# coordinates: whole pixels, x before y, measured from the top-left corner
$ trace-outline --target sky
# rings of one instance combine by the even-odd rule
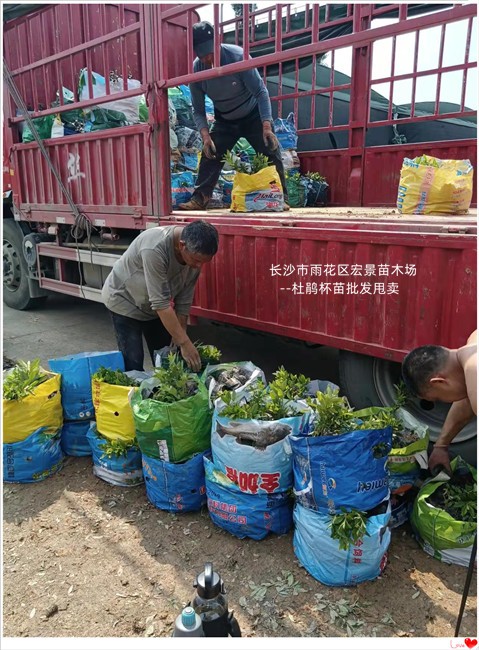
[[[443,58],[443,67],[464,62],[464,56],[467,28],[467,20],[447,24]],[[421,31],[419,45],[418,70],[423,71],[437,67],[439,58],[440,26]],[[373,47],[372,80],[390,76],[392,49],[392,38],[377,40]],[[405,34],[397,38],[395,62],[395,74],[403,74],[412,73],[414,53],[414,34]],[[452,72],[442,75],[440,101],[460,103],[462,80],[462,72]],[[422,78],[416,89],[416,102],[436,100],[437,76],[432,74]],[[478,101],[477,92],[478,86],[477,69],[468,71],[465,105],[476,111]],[[412,80],[403,80],[394,83],[393,104],[407,104],[411,102]],[[335,70],[351,76],[352,47],[335,51]],[[475,18],[470,50],[469,61],[477,61],[477,20]],[[201,19],[213,22],[213,4],[197,10]],[[222,4],[223,20],[227,20],[235,16],[230,4]],[[389,84],[375,84],[372,89],[389,98]],[[373,28],[393,24],[395,20],[387,19],[373,20]],[[257,1],[258,9],[276,5],[275,3]],[[290,3],[298,11],[304,10],[304,3]],[[329,52],[322,63],[329,66],[331,62],[331,56]]]

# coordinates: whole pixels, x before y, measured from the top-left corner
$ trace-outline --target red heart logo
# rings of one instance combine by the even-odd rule
[[[470,649],[476,646],[478,642],[477,643],[477,639],[474,639],[466,638],[465,641],[466,646]]]

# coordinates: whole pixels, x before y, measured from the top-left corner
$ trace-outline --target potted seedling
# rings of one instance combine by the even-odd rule
[[[156,368],[153,377],[143,381],[138,389],[132,389],[130,396],[137,438],[142,453],[150,457],[174,463],[182,462],[197,453],[205,451],[209,447],[211,426],[211,415],[206,387],[196,374],[189,372],[179,355],[169,353],[165,366]]]
[[[328,192],[329,186],[324,176],[317,172],[307,172],[305,176],[306,178],[307,186],[306,205],[310,207],[319,206],[326,206],[328,202]]]
[[[60,446],[60,433],[63,422],[63,415],[60,390],[61,375],[47,372],[41,368],[39,358],[32,361],[20,361],[4,374],[3,393],[3,429],[2,433],[4,461],[4,482],[35,482],[46,478],[62,467],[63,456]]]
[[[284,206],[283,188],[277,171],[275,167],[264,154],[257,153],[248,164],[242,161],[240,157],[228,150],[222,161],[236,172],[233,183],[231,205],[231,212],[282,211]]]
[[[312,411],[306,435],[291,437],[294,460],[295,490],[298,502],[304,507],[316,510],[322,510],[335,514],[344,507],[348,510],[369,511],[375,507],[388,496],[387,456],[391,448],[391,427],[361,428],[362,422],[352,410],[346,398],[340,395],[338,390],[328,386],[324,392],[318,391],[315,398],[307,398],[306,402]]]
[[[256,493],[257,490],[280,492],[290,489],[292,482],[292,454],[289,439],[291,434],[301,434],[308,421],[309,409],[306,403],[300,400],[306,390],[310,380],[302,375],[295,375],[287,372],[283,367],[274,374],[274,380],[267,387],[262,381],[258,381],[249,387],[246,395],[239,395],[227,390],[221,392],[215,403],[216,407],[211,441],[214,465],[244,492]],[[245,479],[250,476],[250,483]]]
[[[20,361],[9,371],[4,380],[3,385],[3,399],[9,401],[19,401],[34,393],[36,388],[41,384],[49,379],[51,375],[45,372],[40,366],[40,360],[36,359],[32,361]]]
[[[411,516],[411,523],[420,544],[427,553],[445,562],[468,566],[475,534],[477,530],[477,472],[475,468],[466,464],[459,456],[451,461],[452,476],[446,481],[428,481],[424,483],[415,500]]]
[[[63,422],[60,390],[61,376],[41,369],[39,358],[32,361],[18,361],[11,370],[4,372],[3,391],[3,443],[13,443],[24,440],[41,427],[44,435],[55,435],[61,427]]]

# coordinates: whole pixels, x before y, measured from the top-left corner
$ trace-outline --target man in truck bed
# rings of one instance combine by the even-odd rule
[[[429,468],[431,472],[435,467],[442,466],[450,473],[450,466],[448,448],[452,440],[477,414],[477,329],[469,337],[465,346],[455,349],[450,349],[440,346],[428,345],[416,348],[405,357],[402,367],[403,378],[410,392],[419,397],[426,400],[452,403],[440,434],[429,459]]]
[[[281,181],[285,203],[284,210],[289,210],[285,177],[278,140],[274,134],[271,104],[268,91],[256,68],[249,70],[190,84],[191,95],[195,121],[203,141],[203,153],[199,166],[197,183],[191,201],[178,205],[181,210],[198,210],[205,209],[220,175],[223,165],[222,160],[227,150],[232,150],[239,138],[243,137],[247,139],[256,152],[266,155],[275,165]],[[199,72],[213,67],[214,35],[213,27],[208,22],[201,22],[193,25],[193,46],[197,57],[193,63],[194,72]],[[243,60],[243,49],[234,45],[222,44],[220,48],[220,65],[225,65]],[[205,109],[205,97],[206,93],[212,99],[215,109],[215,123],[210,134],[208,128]]]

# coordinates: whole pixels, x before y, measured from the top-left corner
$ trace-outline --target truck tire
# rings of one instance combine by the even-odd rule
[[[401,380],[401,364],[374,357],[363,355],[341,350],[339,360],[339,369],[341,392],[347,396],[352,406],[359,409],[371,406],[389,406],[393,404],[395,395],[394,385]],[[435,441],[439,434],[450,406],[444,403],[414,399],[407,405],[407,410],[429,428],[430,440]],[[475,419],[459,433],[451,444],[450,451],[453,456],[459,455],[475,467],[477,463],[477,423]]]
[[[23,254],[23,239],[24,235],[20,227],[13,219],[8,218],[3,220],[3,302],[8,306],[14,309],[21,310],[27,310],[38,306],[45,301],[45,297],[33,298],[30,295],[28,277],[28,269],[26,261]]]

